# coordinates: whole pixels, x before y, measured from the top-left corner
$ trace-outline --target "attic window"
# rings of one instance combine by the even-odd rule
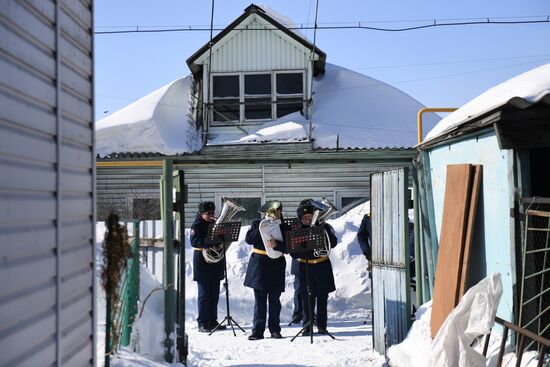
[[[212,120],[215,125],[227,125],[236,121],[243,123],[276,119],[291,113],[304,110],[304,71],[273,71],[263,73],[253,72],[229,74],[217,74],[212,76],[212,90],[211,95],[213,107]]]
[[[213,115],[214,121],[231,121],[238,120],[240,115],[239,100],[239,75],[225,75],[223,76],[215,76],[213,79],[213,103],[214,111]]]
[[[264,119],[270,119],[272,115],[271,96],[271,74],[252,74],[248,75],[244,75],[245,113],[245,120]]]

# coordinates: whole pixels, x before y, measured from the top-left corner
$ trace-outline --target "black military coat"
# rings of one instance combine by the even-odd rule
[[[286,263],[285,256],[281,256],[277,259],[273,259],[265,255],[252,252],[249,261],[244,282],[245,286],[258,290],[270,292],[284,292],[285,286],[285,275]],[[262,219],[256,219],[252,224],[245,238],[246,243],[253,246],[256,250],[266,251],[259,229],[259,224]],[[286,253],[287,251],[283,238],[282,242],[277,241],[277,246],[273,249]],[[285,224],[280,224],[281,230],[283,237],[287,229]]]
[[[308,264],[308,275],[309,285],[313,296],[327,294],[336,290],[332,266],[329,258],[328,260],[313,264]],[[306,263],[299,261],[300,293],[306,293]],[[326,223],[324,224],[325,232],[327,233],[331,248],[334,248],[337,244],[337,240],[332,227]],[[319,260],[319,258],[315,257],[312,251],[307,251],[290,255],[294,258],[300,259]],[[309,226],[302,225],[301,228],[306,228]]]
[[[207,263],[201,251],[195,250],[193,256],[193,280],[201,282],[218,281],[224,278],[224,259],[216,263]],[[209,224],[198,213],[191,227],[190,240],[191,246],[197,249],[207,248],[212,245],[205,244],[205,238],[207,237]]]

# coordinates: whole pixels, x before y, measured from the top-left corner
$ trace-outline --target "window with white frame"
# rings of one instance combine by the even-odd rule
[[[214,124],[222,125],[228,122],[251,122],[275,119],[297,111],[304,111],[304,71],[274,71],[266,73],[213,74],[211,82],[212,86],[212,93],[211,97],[212,103],[211,120]]]
[[[335,194],[335,205],[339,211],[339,214],[342,215],[351,209],[352,209],[358,205],[365,203],[368,199],[368,192],[362,190],[352,191],[337,191]]]

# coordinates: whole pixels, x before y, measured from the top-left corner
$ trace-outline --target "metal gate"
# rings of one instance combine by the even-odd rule
[[[411,312],[410,301],[409,251],[408,246],[409,235],[408,226],[408,168],[401,168],[371,175],[372,259],[373,332],[374,346],[376,351],[381,354],[385,354],[387,347],[399,343],[405,338],[410,326],[410,316]]]

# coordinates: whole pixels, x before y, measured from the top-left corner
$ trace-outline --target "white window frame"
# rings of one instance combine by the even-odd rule
[[[234,120],[230,122],[226,121],[214,121],[214,114],[213,109],[209,109],[209,115],[210,126],[230,126],[235,123],[244,124],[256,124],[260,122],[275,120],[277,119],[277,106],[276,102],[278,98],[285,98],[302,97],[302,100],[305,101],[306,95],[306,70],[302,69],[292,70],[283,70],[261,71],[241,72],[211,73],[209,82],[212,87],[213,85],[213,79],[217,76],[230,76],[235,75],[239,76],[239,120]],[[272,104],[271,113],[271,118],[261,119],[245,119],[245,106],[244,75],[260,75],[263,74],[271,74],[271,100]],[[302,74],[302,94],[277,94],[276,75],[278,74]],[[209,102],[212,107],[214,102],[213,88],[209,88]],[[304,101],[303,106],[304,113],[306,113],[306,104]],[[217,98],[217,100],[221,100],[225,98]],[[227,99],[233,99],[234,97],[231,98],[227,97]],[[263,98],[267,98],[266,94]]]
[[[358,189],[356,190],[336,190],[334,193],[334,197],[335,201],[334,204],[339,212],[343,209],[342,203],[342,199],[346,197],[366,197],[370,195],[370,193],[364,189]]]

